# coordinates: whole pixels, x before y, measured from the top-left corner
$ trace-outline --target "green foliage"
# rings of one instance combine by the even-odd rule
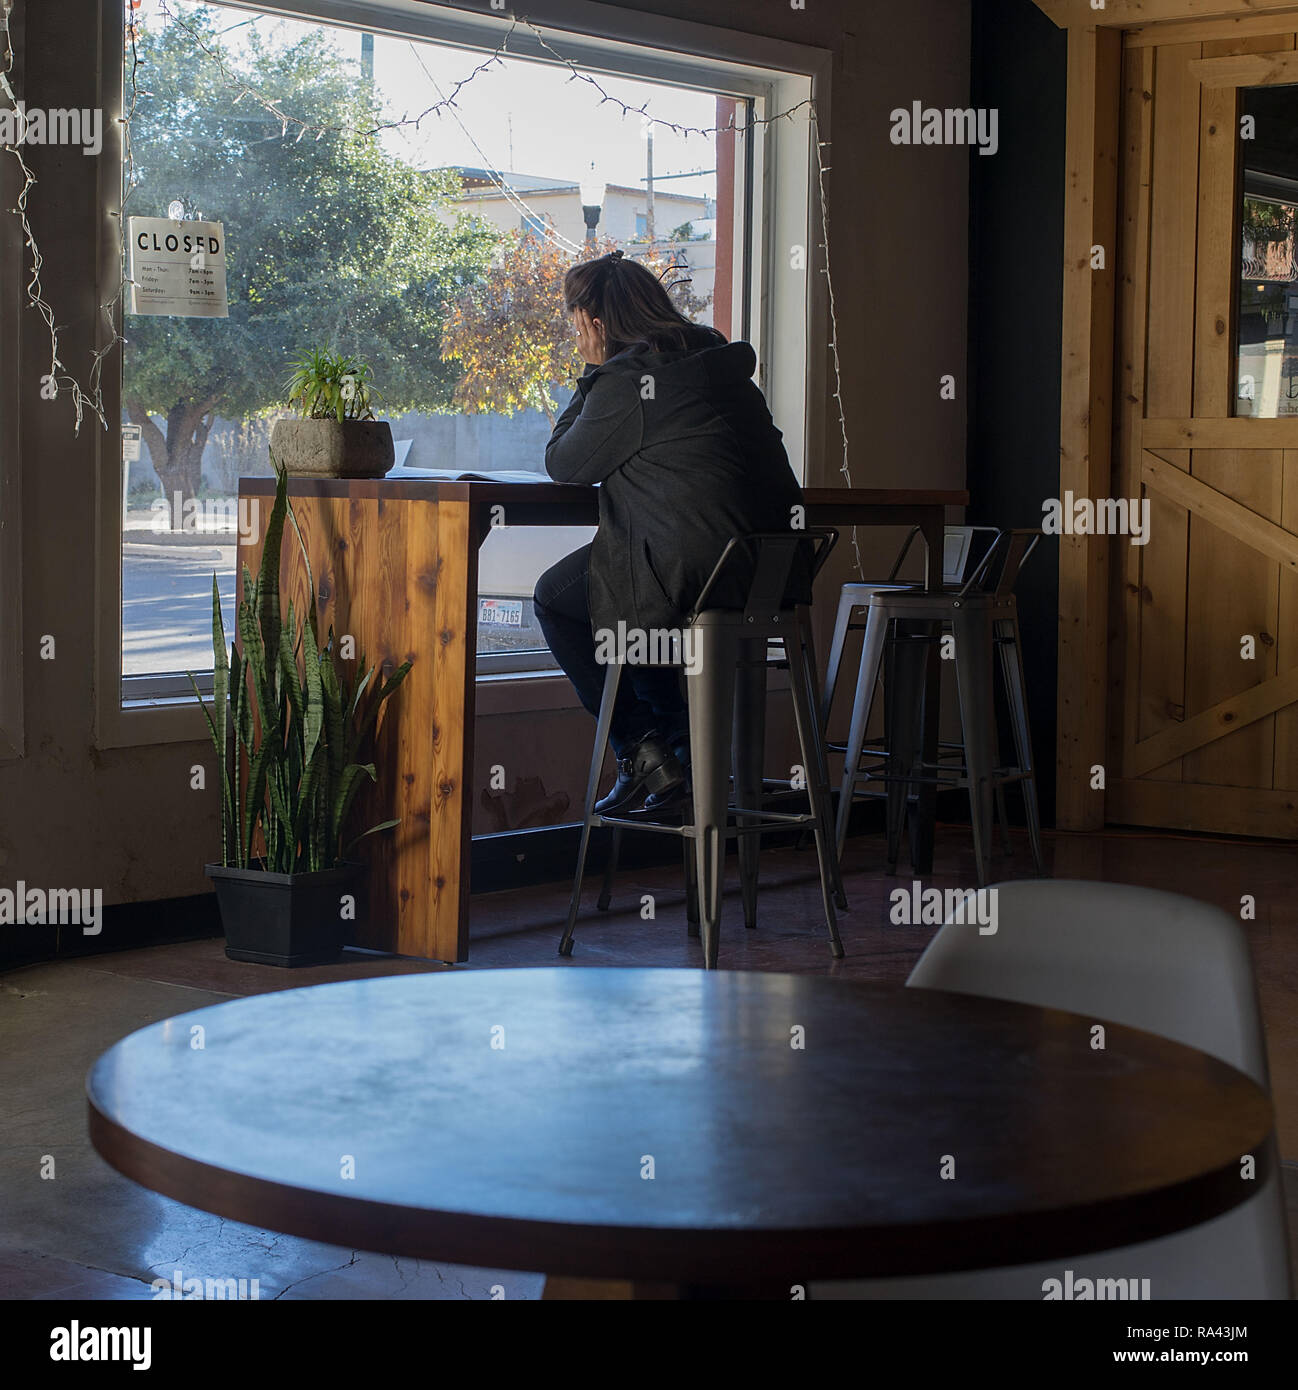
[[[1244,201],[1243,229],[1246,237],[1259,247],[1287,241],[1292,237],[1294,230],[1295,209],[1289,206],[1253,198],[1247,196]]]
[[[467,413],[490,412],[511,415],[525,407],[542,410],[553,424],[556,407],[553,392],[556,384],[573,385],[583,366],[576,351],[575,326],[564,304],[563,279],[573,264],[611,253],[618,244],[608,237],[585,243],[575,258],[534,235],[502,234],[500,256],[479,281],[465,288],[448,307],[442,355],[462,368],[463,374],[454,399]],[[673,277],[674,258],[650,250],[635,259],[662,280],[679,311],[695,320],[711,301],[694,295],[687,280]]]
[[[296,405],[302,417],[312,419],[365,420],[374,419],[371,401],[378,394],[371,389],[372,372],[368,364],[353,356],[312,348],[298,359],[286,387],[290,403]]]
[[[382,120],[373,90],[332,47],[324,28],[290,42],[267,38],[259,25],[240,28],[237,48],[218,35],[227,13],[185,7],[185,21],[242,81],[316,127],[343,127],[320,136],[281,123],[251,101],[240,102],[215,61],[200,51],[184,28],[155,19],[139,29],[138,99],[131,131],[137,181],[125,205],[128,215],[166,216],[169,202],[179,198],[191,213],[223,222],[226,236],[229,319],[129,318],[124,395],[132,410],[170,416],[183,403],[231,418],[249,417],[278,404],[286,363],[312,344],[331,343],[339,352],[363,355],[384,384],[386,406],[393,411],[449,409],[460,372],[440,357],[443,303],[482,274],[494,253],[498,234],[479,218],[436,214],[461,188],[455,174],[420,171],[390,154],[378,137],[361,134]]]
[[[711,232],[696,233],[692,222],[688,221],[671,230],[668,239],[673,242],[706,241],[711,239]]]
[[[214,694],[210,712],[190,675],[214,744],[221,780],[222,864],[284,873],[309,872],[338,866],[356,840],[399,823],[386,820],[344,843],[353,802],[365,779],[378,780],[374,763],[360,761],[370,750],[380,710],[412,667],[406,660],[380,686],[372,686],[375,671],[360,654],[355,677],[340,669],[332,627],[323,642],[319,638],[316,592],[304,543],[287,497],[287,473],[277,466],[278,483],[257,580],[243,567],[243,594],[236,619],[240,641],[227,649],[216,576],[213,581]],[[282,616],[279,587],[280,554],[286,517],[293,524],[308,572],[309,608],[301,631],[291,602]],[[265,859],[254,858],[259,832],[264,843]]]

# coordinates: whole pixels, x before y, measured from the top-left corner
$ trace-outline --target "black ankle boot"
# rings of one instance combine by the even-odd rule
[[[684,773],[683,780],[662,793],[652,792],[645,798],[643,809],[647,812],[657,814],[680,810],[689,800],[692,794],[690,750],[688,740],[673,744],[672,750]]]
[[[646,735],[629,749],[619,761],[617,779],[612,789],[594,805],[597,814],[614,814],[631,809],[647,794],[661,797],[672,793],[685,783],[685,772],[668,743],[655,731]]]

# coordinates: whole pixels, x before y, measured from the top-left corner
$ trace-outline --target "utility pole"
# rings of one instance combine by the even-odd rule
[[[649,123],[646,129],[646,150],[647,166],[646,175],[647,189],[646,232],[651,252],[656,241],[654,172],[653,153],[653,124]]]
[[[360,62],[362,78],[372,84],[374,77],[374,35],[370,33],[362,33]]]

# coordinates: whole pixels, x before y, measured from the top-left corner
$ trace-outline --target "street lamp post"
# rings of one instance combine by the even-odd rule
[[[586,240],[588,244],[594,244],[596,237],[596,231],[606,193],[606,181],[598,177],[593,160],[589,170],[581,179],[579,188],[586,229]]]

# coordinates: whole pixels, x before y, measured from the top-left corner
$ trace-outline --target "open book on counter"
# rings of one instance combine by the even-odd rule
[[[398,466],[389,470],[385,477],[389,480],[411,479],[454,481],[471,481],[525,483],[548,483],[552,480],[546,473],[521,470],[502,470],[487,472],[444,469],[432,469]]]

